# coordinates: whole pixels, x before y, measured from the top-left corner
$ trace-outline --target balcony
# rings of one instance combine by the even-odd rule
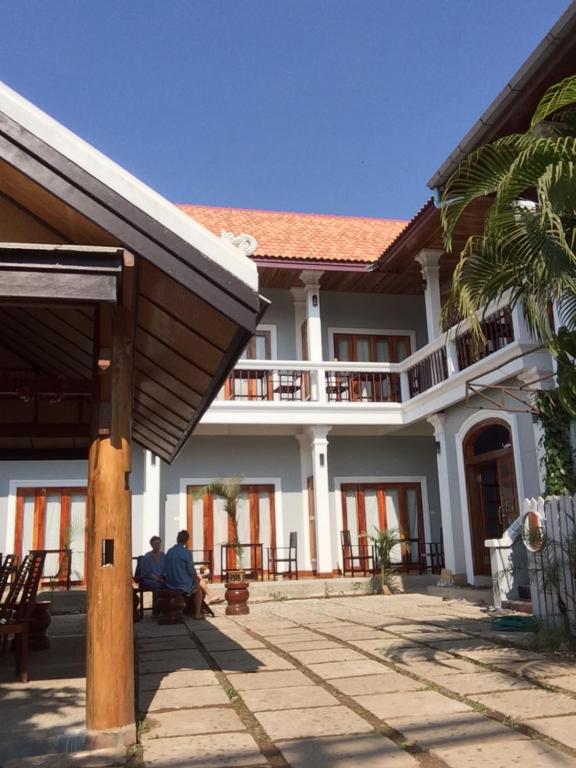
[[[335,423],[370,423],[404,424],[422,418],[465,398],[467,381],[478,376],[486,377],[486,383],[495,383],[520,372],[525,364],[522,357],[539,349],[531,339],[518,312],[504,305],[492,307],[480,320],[486,341],[479,347],[466,323],[452,329],[399,363],[367,363],[328,361],[241,360],[231,375],[204,420],[208,423],[244,423],[254,415],[255,423],[291,423],[295,417],[299,423],[314,423],[320,418]]]

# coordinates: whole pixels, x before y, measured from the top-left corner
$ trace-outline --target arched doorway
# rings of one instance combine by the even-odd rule
[[[489,552],[484,543],[486,539],[498,539],[518,514],[518,507],[514,458],[510,428],[505,422],[497,420],[488,420],[478,425],[469,432],[463,443],[474,570],[475,575],[491,575]]]

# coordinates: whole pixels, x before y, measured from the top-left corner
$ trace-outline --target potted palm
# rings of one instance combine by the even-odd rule
[[[234,567],[227,570],[227,577],[225,597],[227,604],[225,612],[228,615],[239,615],[249,613],[248,601],[249,597],[249,586],[245,579],[242,559],[243,553],[243,547],[239,539],[238,530],[238,520],[237,509],[242,489],[239,477],[233,477],[228,479],[216,480],[199,489],[195,494],[196,498],[201,498],[207,494],[223,499],[226,513],[230,522],[230,528],[232,533],[230,542],[234,559]]]
[[[374,576],[373,585],[373,592],[389,595],[393,592],[395,584],[395,576],[391,566],[391,554],[393,549],[402,544],[400,533],[397,529],[386,529],[380,530],[375,528],[375,534],[366,536],[371,541],[374,548],[377,562],[379,566],[380,573]],[[408,546],[405,542],[403,546]]]

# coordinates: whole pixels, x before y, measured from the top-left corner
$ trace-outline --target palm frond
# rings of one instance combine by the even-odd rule
[[[549,88],[540,101],[536,109],[532,118],[530,127],[532,130],[538,125],[565,107],[571,107],[576,105],[576,75],[571,75]]]

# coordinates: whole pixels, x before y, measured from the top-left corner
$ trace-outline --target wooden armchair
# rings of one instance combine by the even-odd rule
[[[14,635],[15,643],[15,659],[16,673],[23,684],[28,682],[28,640],[30,619],[43,570],[46,553],[42,551],[31,551],[19,567],[11,584],[6,601],[0,607],[0,637]]]
[[[369,575],[373,575],[375,568],[375,558],[373,548],[369,543],[358,545],[352,545],[350,531],[344,530],[340,532],[342,553],[342,572],[345,577],[349,572],[352,577],[356,574]]]
[[[282,563],[287,564],[287,570],[283,572],[283,575],[287,575],[291,580],[293,573],[298,580],[297,551],[297,532],[294,531],[289,534],[289,547],[283,547],[267,548],[268,566],[268,579],[272,576],[273,580],[277,580],[278,572],[278,565]],[[294,570],[291,569],[294,565]]]

